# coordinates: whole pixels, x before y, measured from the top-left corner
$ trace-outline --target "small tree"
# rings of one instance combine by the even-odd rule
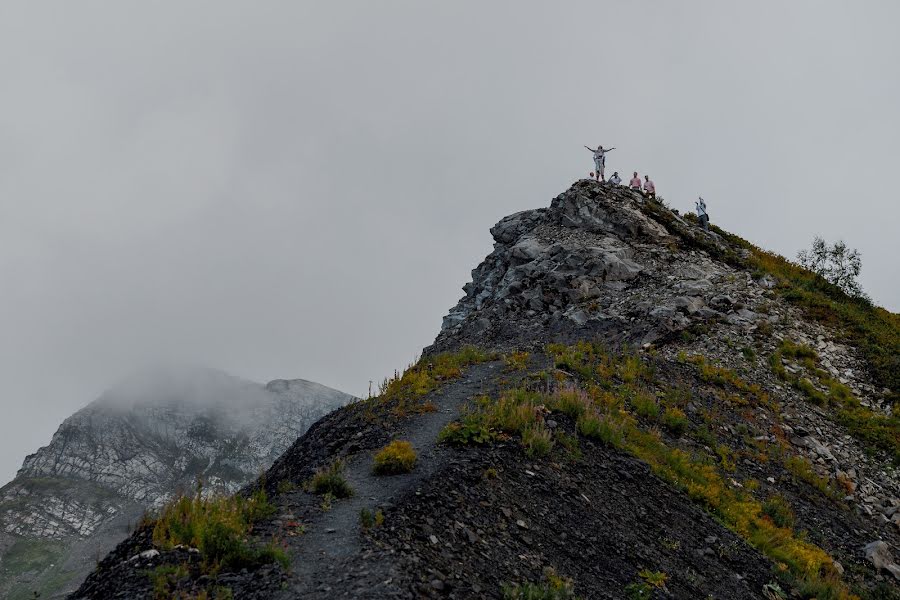
[[[849,249],[842,239],[829,246],[821,237],[817,236],[813,240],[811,249],[798,252],[798,260],[801,265],[819,275],[849,295],[856,297],[866,297],[857,279],[861,269],[861,254],[855,249]]]

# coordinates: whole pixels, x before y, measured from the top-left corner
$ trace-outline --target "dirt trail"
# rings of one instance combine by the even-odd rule
[[[282,598],[389,597],[390,566],[372,556],[361,555],[360,532],[360,511],[364,508],[375,510],[392,506],[396,499],[413,491],[451,459],[448,450],[437,443],[440,430],[460,415],[461,408],[474,397],[493,391],[503,367],[500,361],[469,367],[460,378],[431,393],[427,398],[437,406],[437,411],[411,418],[401,429],[398,438],[410,441],[418,454],[418,464],[410,474],[390,476],[376,476],[372,474],[373,451],[361,452],[348,461],[345,476],[355,491],[352,498],[334,501],[330,510],[309,509],[310,496],[301,490],[286,494],[279,501],[282,522],[293,520],[301,513],[307,513],[300,520],[306,528],[304,534],[287,538],[292,561],[290,582]],[[338,582],[341,593],[333,589]]]

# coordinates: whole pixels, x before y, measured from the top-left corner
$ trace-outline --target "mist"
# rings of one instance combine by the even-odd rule
[[[702,193],[714,223],[791,258],[816,235],[860,249],[863,258],[862,285],[875,302],[896,311],[900,305],[898,206],[890,196],[890,176],[900,156],[900,80],[897,76],[899,5],[893,2],[680,2],[440,3],[408,1],[317,3],[125,2],[3,2],[0,10],[0,257],[0,404],[0,478],[10,479],[26,454],[45,444],[61,421],[125,376],[150,364],[204,364],[252,381],[302,377],[355,395],[414,358],[434,337],[471,271],[492,248],[488,228],[506,214],[543,205],[593,168],[585,145],[615,146],[607,169],[650,174],[668,204],[686,211]]]

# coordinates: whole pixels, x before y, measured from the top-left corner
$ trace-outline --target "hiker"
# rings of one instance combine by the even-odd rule
[[[651,199],[656,199],[655,189],[655,185],[652,180],[649,179],[649,175],[645,175],[645,181],[643,185],[645,196]]]
[[[584,145],[584,147],[594,153],[593,155],[595,166],[595,171],[596,179],[598,182],[602,180],[605,181],[605,153],[614,150],[615,148],[604,149],[602,145],[598,145],[597,149],[594,149]]]
[[[706,209],[706,205],[702,197],[698,197],[699,201],[695,203],[696,207],[696,211],[698,215],[698,219],[704,230],[709,230],[709,218]]]
[[[629,185],[630,189],[641,192],[641,181],[639,177],[637,172],[633,172],[633,177],[630,181]]]
[[[622,180],[621,179],[617,171],[613,175],[608,182],[614,185],[620,185]]]

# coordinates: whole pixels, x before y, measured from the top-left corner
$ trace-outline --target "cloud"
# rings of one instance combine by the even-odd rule
[[[896,203],[889,200],[890,175],[898,157],[900,80],[892,76],[899,43],[891,28],[900,10],[894,3],[673,3],[353,2],[330,3],[128,2],[3,3],[0,14],[0,269],[0,399],[11,418],[3,419],[0,474],[11,475],[25,453],[44,443],[60,421],[124,374],[159,360],[205,364],[254,380],[300,376],[356,394],[410,360],[435,334],[473,268],[492,247],[487,229],[507,213],[543,205],[593,166],[582,144],[616,145],[609,168],[651,173],[661,194],[675,207],[689,208],[699,192],[707,199],[712,220],[764,246],[791,256],[816,235],[844,239],[863,253],[862,285],[883,305],[900,308]]]

